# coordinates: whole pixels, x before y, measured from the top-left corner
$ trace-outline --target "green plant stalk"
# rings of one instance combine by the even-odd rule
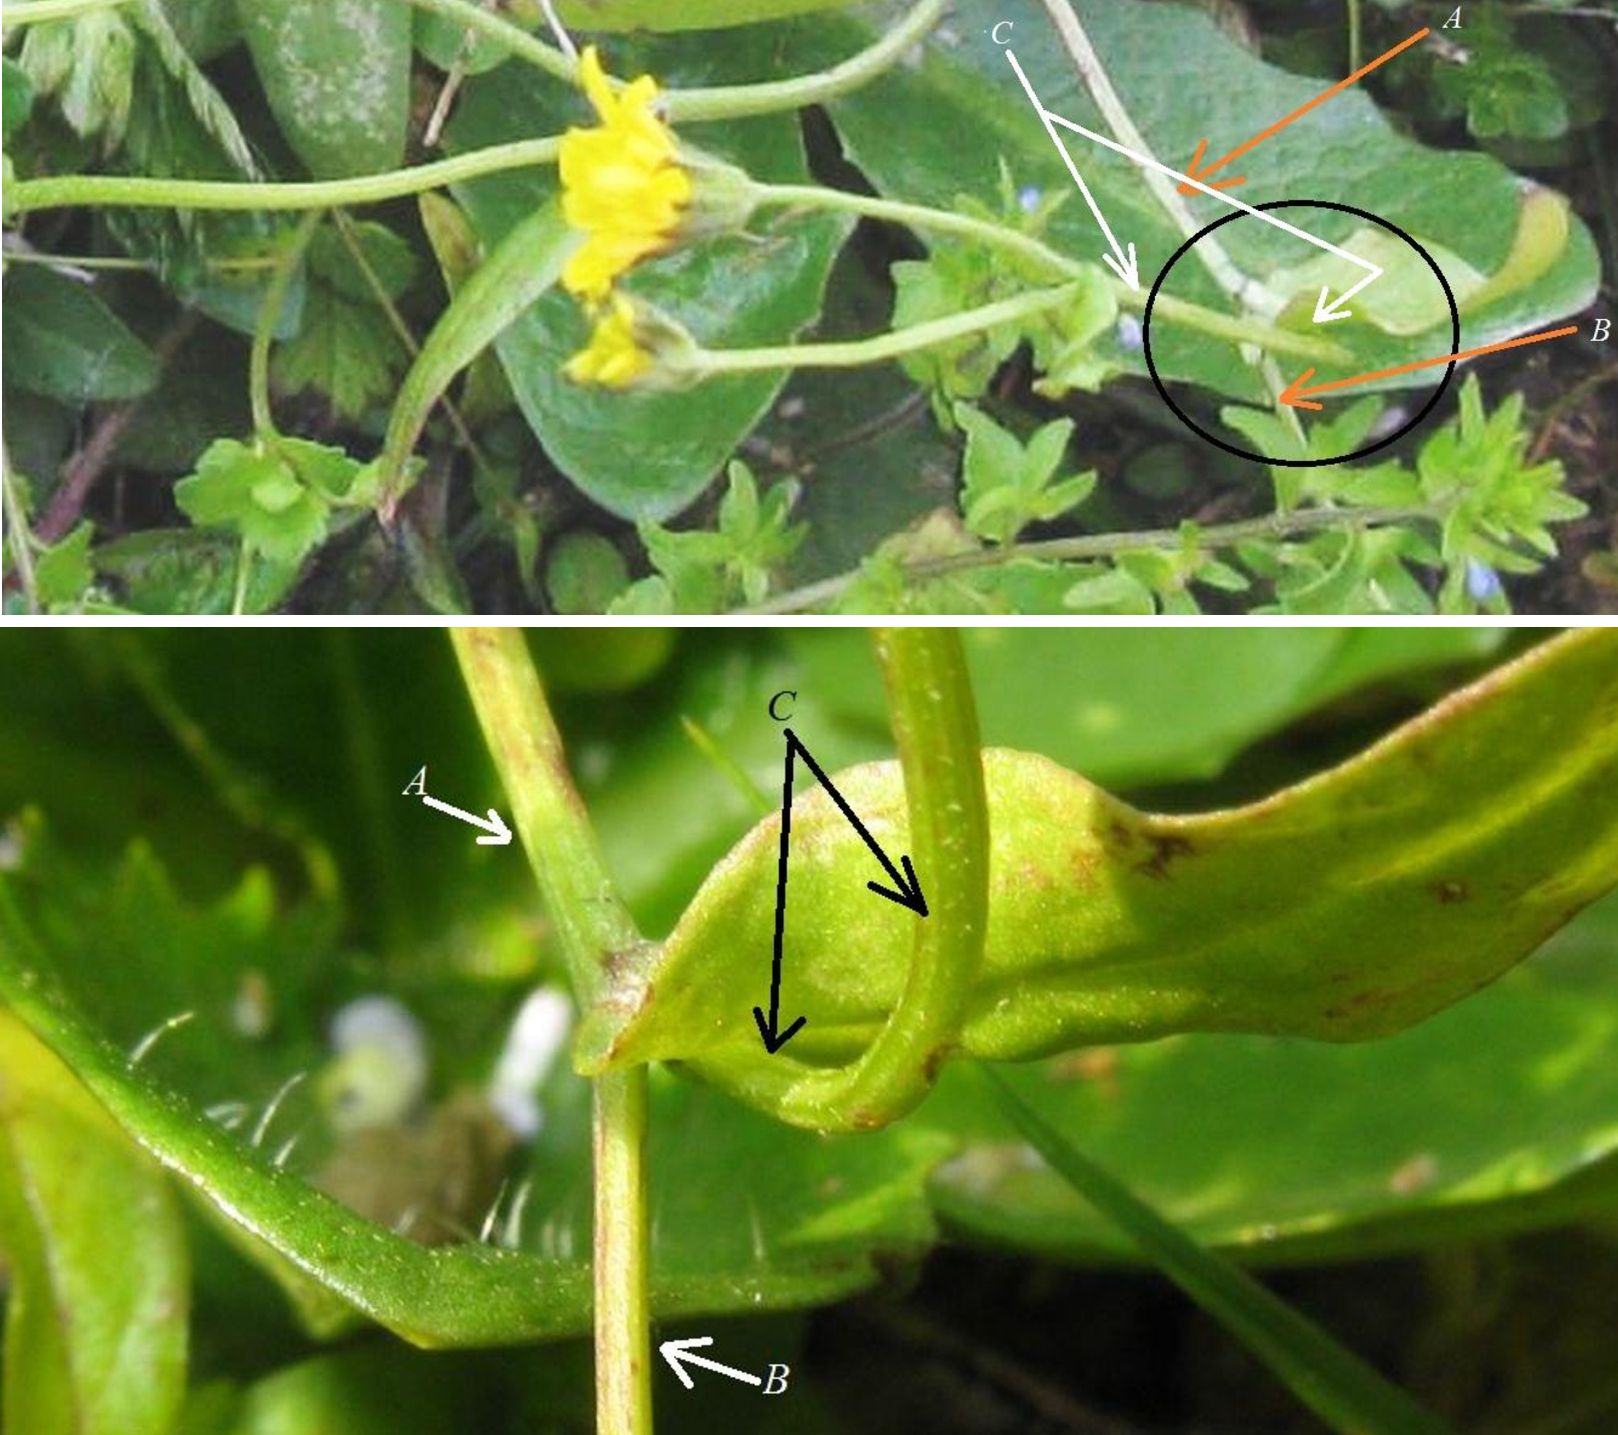
[[[651,1385],[651,1331],[647,1284],[650,1265],[649,1220],[645,1151],[648,1110],[647,1068],[641,1066],[603,1074],[593,1082],[594,1221],[596,1428],[600,1435],[650,1435],[653,1428]]]
[[[910,966],[903,990],[887,1022],[856,1061],[831,1071],[808,1067],[783,1050],[761,1066],[750,1058],[738,1066],[738,1080],[769,1101],[789,1123],[823,1131],[873,1130],[900,1118],[926,1095],[950,1047],[981,957],[987,916],[989,834],[978,727],[964,652],[955,629],[904,628],[878,631],[873,638],[883,675],[904,782],[913,868],[930,912],[916,917]]]
[[[658,104],[670,121],[700,121],[737,118],[797,109],[826,101],[856,89],[887,70],[935,25],[948,0],[920,0],[895,27],[866,49],[828,70],[786,80],[744,85],[664,91]],[[560,50],[472,0],[408,0],[412,5],[444,16],[505,46],[509,53],[548,74],[574,84],[577,80],[577,64]]]
[[[694,346],[690,350],[668,355],[665,362],[674,373],[700,379],[711,375],[791,368],[848,368],[879,362],[1033,316],[1063,304],[1075,294],[1073,283],[1034,290],[941,318],[859,340],[715,350]],[[1173,318],[1207,333],[1241,342],[1265,343],[1278,351],[1306,357],[1331,359],[1342,355],[1336,345],[1249,324],[1189,305],[1173,304]]]
[[[337,181],[270,183],[248,183],[86,175],[13,180],[6,192],[7,213],[82,205],[248,211],[336,207],[375,203],[514,168],[555,162],[560,136],[550,136],[488,147],[435,162]],[[696,121],[759,115],[821,103],[857,89],[888,69],[934,25],[947,0],[922,0],[896,27],[867,49],[831,69],[785,81],[665,92],[659,104],[671,121]],[[557,50],[469,0],[411,0],[501,41],[523,58],[570,82],[575,78],[574,64]],[[36,0],[40,4],[97,8],[107,0]]]
[[[758,204],[790,204],[855,214],[975,240],[1042,265],[1065,278],[1077,278],[1093,267],[1071,259],[1035,237],[1000,223],[957,212],[813,185],[757,184],[755,190]],[[1349,351],[1328,340],[1300,335],[1229,315],[1160,293],[1155,308],[1164,317],[1215,338],[1256,345],[1274,352],[1332,362],[1349,362]],[[1104,278],[1120,307],[1144,310],[1146,294],[1107,274]]]
[[[39,613],[39,603],[31,548],[32,538],[24,506],[17,493],[8,455],[0,454],[0,506],[3,510],[6,539],[11,547],[18,580],[29,613]]]
[[[1185,545],[1185,531],[1177,528],[1067,537],[989,547],[917,561],[903,566],[904,578],[919,581],[1025,560],[1072,562],[1110,558],[1134,549],[1180,550]],[[1225,549],[1250,540],[1279,539],[1338,529],[1380,528],[1426,521],[1442,522],[1443,510],[1437,507],[1394,507],[1357,509],[1307,509],[1201,528],[1196,537],[1207,550]],[[759,614],[799,612],[834,600],[861,576],[857,569],[782,594],[744,611]]]
[[[286,241],[262,300],[256,320],[249,358],[249,389],[251,412],[256,437],[262,443],[272,443],[278,435],[271,407],[269,375],[269,355],[275,332],[294,273],[323,216],[323,211],[316,210],[306,215]],[[238,598],[245,589],[244,581],[238,584]]]
[[[460,669],[558,938],[579,1006],[591,1005],[601,992],[607,967],[630,959],[645,944],[610,880],[593,827],[568,774],[562,744],[521,629],[456,628],[449,632]],[[636,1067],[599,1076],[593,1086],[595,1336],[598,1432],[602,1435],[651,1435],[651,1402],[648,1212],[644,1161],[648,1095],[646,1068]]]
[[[146,207],[249,212],[337,207],[377,203],[516,168],[555,163],[560,137],[549,136],[486,147],[443,160],[339,180],[264,183],[92,175],[74,175],[14,180],[6,189],[7,213],[83,205],[107,207]]]

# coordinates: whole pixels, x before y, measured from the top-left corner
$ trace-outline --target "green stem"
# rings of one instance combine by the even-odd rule
[[[250,547],[245,540],[240,545],[230,613],[236,617],[243,614],[247,597],[252,555]]]
[[[737,118],[797,109],[829,100],[864,85],[888,69],[935,25],[948,0],[921,0],[897,25],[865,50],[828,70],[785,80],[743,85],[666,91],[658,104],[670,121],[700,121]],[[554,77],[577,83],[577,64],[556,48],[471,0],[409,0],[413,5],[445,16],[505,46],[509,53]]]
[[[256,436],[263,443],[271,443],[278,437],[271,406],[269,374],[270,350],[294,273],[323,216],[322,211],[313,211],[301,220],[286,242],[266,290],[257,315],[249,358],[249,388],[251,412]]]
[[[25,264],[99,271],[155,272],[161,268],[158,262],[125,256],[70,255],[28,250],[7,250],[3,258],[6,265]],[[244,272],[273,269],[278,261],[271,256],[231,259],[202,258],[197,261],[202,267],[219,272]]]
[[[497,770],[511,802],[516,825],[556,932],[580,1009],[591,1006],[601,993],[605,966],[634,957],[644,942],[616,892],[591,824],[567,772],[564,750],[522,632],[518,629],[451,629],[455,652]]]
[[[760,205],[789,204],[850,213],[971,239],[1039,264],[1062,276],[1073,279],[1097,268],[1069,258],[1038,239],[1001,223],[951,211],[812,185],[756,184],[755,189]],[[1298,334],[1217,311],[1160,293],[1155,306],[1158,315],[1213,337],[1260,346],[1272,352],[1328,362],[1349,362],[1351,354],[1333,341]],[[1147,296],[1109,275],[1104,277],[1120,306],[1143,310]]]
[[[822,104],[862,87],[890,69],[935,26],[949,0],[921,0],[898,23],[871,46],[828,70],[785,80],[736,86],[672,91],[664,98],[664,110],[672,121],[691,121],[746,117]]]
[[[1355,72],[1360,68],[1362,49],[1362,13],[1361,0],[1347,0],[1349,35],[1349,73]]]
[[[1069,0],[1042,0],[1066,51],[1118,142],[1148,158],[1156,158],[1112,85],[1106,69]],[[1266,292],[1235,267],[1217,240],[1210,237],[1197,244],[1193,251],[1222,289],[1236,302],[1245,304]],[[1184,238],[1188,239],[1203,227],[1191,213],[1185,200],[1178,194],[1176,182],[1155,169],[1142,166],[1142,180]]]
[[[18,580],[29,613],[38,613],[40,609],[31,548],[32,539],[24,507],[16,490],[8,455],[0,454],[0,508],[3,512],[6,537],[11,547]]]
[[[855,1128],[874,1128],[896,1119],[924,1098],[959,1030],[967,997],[982,957],[988,907],[989,833],[978,722],[963,648],[957,629],[906,628],[878,629],[873,636],[905,784],[910,853],[929,911],[915,926],[911,964],[901,997],[876,1040],[834,1085],[842,1113]]]
[[[13,181],[5,193],[9,212],[18,212],[81,205],[237,211],[294,210],[360,205],[392,199],[515,168],[554,163],[560,140],[553,136],[486,147],[459,156],[396,170],[332,181],[258,183],[92,175],[73,175]]]
[[[1022,560],[1073,562],[1111,558],[1125,552],[1143,549],[1178,551],[1185,545],[1185,531],[1178,528],[1068,537],[1005,545],[907,563],[901,569],[906,580],[918,582]],[[1309,509],[1201,528],[1196,537],[1207,550],[1225,549],[1250,540],[1283,539],[1339,528],[1356,530],[1438,520],[1442,515],[1434,508],[1412,506],[1357,509]],[[861,576],[857,569],[787,592],[746,611],[757,614],[800,613],[834,601]]]
[[[758,205],[793,205],[849,213],[976,240],[1009,253],[1016,254],[1066,277],[1079,277],[1087,267],[1067,257],[1035,237],[999,223],[958,212],[814,185],[755,183],[754,192]]]
[[[1072,283],[1050,288],[1039,289],[932,321],[903,328],[861,340],[721,350],[695,349],[670,361],[680,371],[687,371],[696,377],[782,368],[853,367],[884,360],[1031,316],[1065,302],[1076,292]]]
[[[942,318],[857,340],[717,350],[695,347],[688,352],[668,355],[667,363],[672,370],[699,378],[720,374],[799,368],[848,368],[879,362],[1029,317],[1064,303],[1076,292],[1073,284],[1034,290]],[[1319,360],[1342,361],[1347,355],[1336,344],[1245,321],[1160,295],[1157,302],[1164,315],[1213,336],[1266,346],[1277,352]],[[1131,293],[1126,286],[1118,286],[1123,295]]]
[[[875,634],[905,788],[908,825],[907,851],[929,912],[906,918],[915,922],[911,962],[903,991],[881,1031],[855,1062],[831,1072],[808,1066],[783,1051],[761,1064],[752,1052],[737,1061],[731,1076],[752,1098],[792,1124],[822,1131],[876,1129],[901,1117],[925,1096],[960,1029],[965,1002],[981,959],[987,911],[989,833],[976,714],[959,634],[953,629],[902,628]]]
[[[12,0],[0,10],[0,26],[7,30],[27,24],[66,18],[99,10],[111,9],[126,4],[129,0]]]
[[[652,1430],[650,1313],[647,1289],[649,1265],[649,1226],[645,1148],[648,1111],[648,1069],[642,1066],[600,1075],[593,1085],[595,1331],[597,1435],[649,1435]]]
[[[580,1008],[593,1004],[601,993],[607,968],[632,960],[645,945],[610,881],[592,825],[567,772],[562,744],[521,629],[451,629],[451,638],[464,680],[559,942]],[[600,1435],[651,1435],[649,1230],[644,1159],[648,1096],[645,1067],[603,1074],[594,1084],[594,1251],[597,1429]]]

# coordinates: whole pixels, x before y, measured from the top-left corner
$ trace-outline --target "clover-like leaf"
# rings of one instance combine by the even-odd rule
[[[1147,816],[1042,757],[996,749],[984,752],[991,838],[989,921],[983,959],[952,1049],[990,1059],[1023,1059],[1094,1042],[1138,1041],[1182,1031],[1262,1032],[1349,1041],[1385,1035],[1417,1022],[1500,976],[1618,878],[1618,635],[1591,630],[1556,639],[1448,699],[1354,760],[1257,804],[1193,816]],[[679,1060],[747,1100],[780,1087],[780,1068],[761,1080],[760,1063],[794,1063],[787,1072],[853,1060],[883,1026],[907,978],[914,915],[864,893],[872,855],[823,793],[795,804],[783,1000],[808,1018],[790,1053],[767,1055],[756,1037],[747,994],[761,989],[774,916],[778,819],[763,821],[713,873],[655,959],[603,1002],[582,1031],[578,1059],[587,1071],[648,1060]],[[904,792],[895,765],[878,763],[846,772],[836,784],[887,851],[907,850]],[[914,1052],[935,1067],[947,1051]]]

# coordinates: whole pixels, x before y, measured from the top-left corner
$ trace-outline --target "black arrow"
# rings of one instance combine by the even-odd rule
[[[790,822],[795,758],[800,754],[820,784],[885,869],[897,892],[872,881],[866,884],[871,891],[926,918],[929,910],[908,854],[901,856],[902,875],[885,853],[814,758],[791,729],[785,729],[786,749],[784,772],[769,1016],[760,1007],[754,1007],[754,1016],[767,1051],[774,1055],[807,1021],[801,1016],[782,1032],[778,1030],[790,840]]]

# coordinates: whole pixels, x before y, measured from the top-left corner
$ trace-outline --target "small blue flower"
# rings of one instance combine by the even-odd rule
[[[1017,201],[1020,208],[1025,214],[1032,214],[1038,207],[1042,198],[1042,192],[1038,186],[1028,185],[1020,189],[1017,196]]]
[[[1493,568],[1476,559],[1468,558],[1466,569],[1466,581],[1469,594],[1477,603],[1485,603],[1499,597],[1503,591],[1499,576]]]
[[[1139,352],[1144,348],[1143,330],[1140,320],[1133,314],[1125,313],[1118,316],[1115,329],[1116,338],[1121,348],[1133,352]]]

